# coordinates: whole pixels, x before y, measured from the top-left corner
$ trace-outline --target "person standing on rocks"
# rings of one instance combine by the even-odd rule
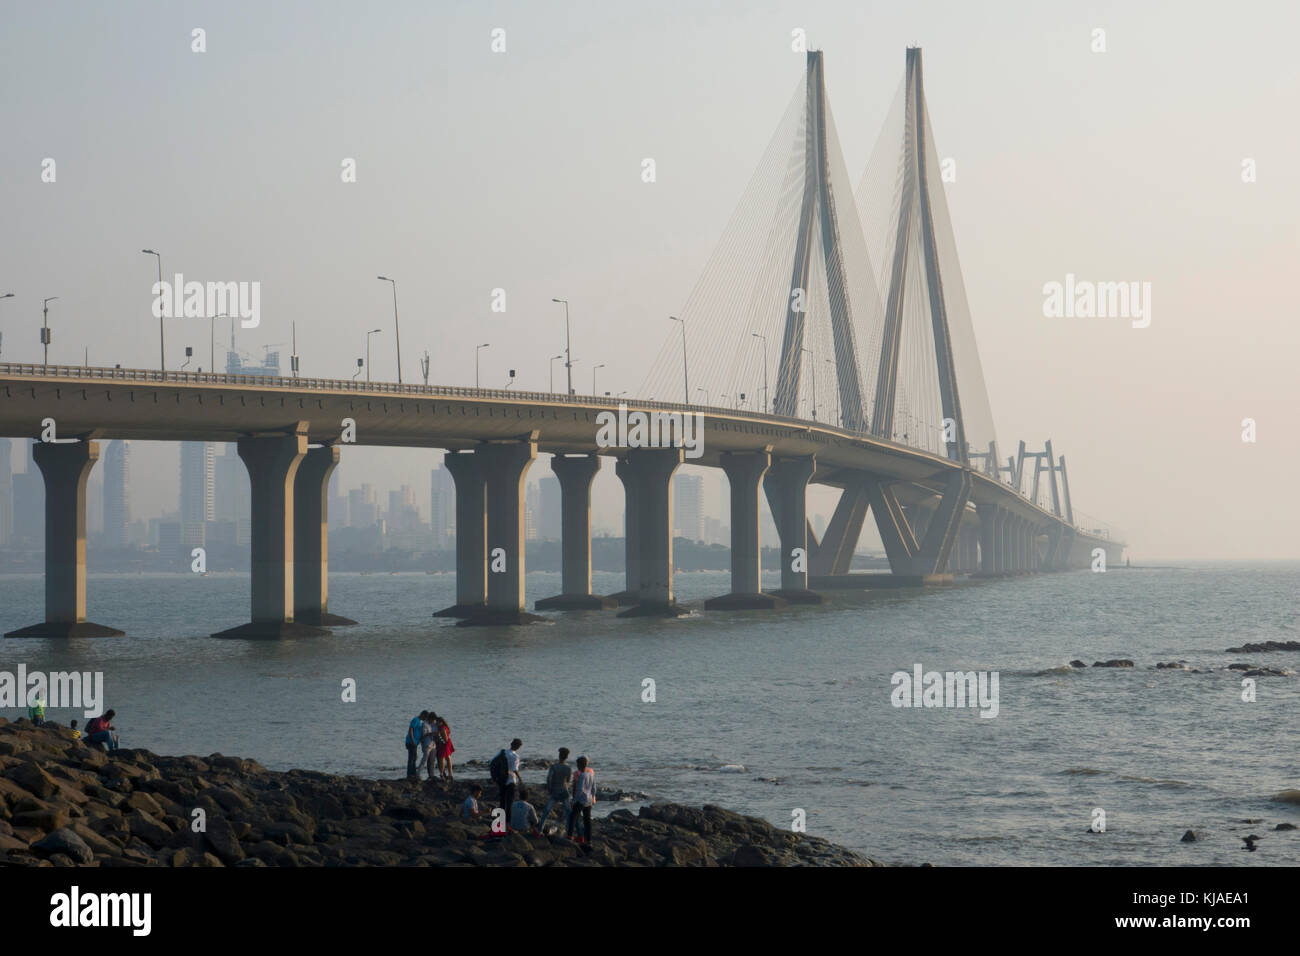
[[[509,815],[514,802],[516,788],[520,783],[518,750],[523,745],[520,739],[516,738],[511,741],[509,749],[503,749],[492,761],[489,766],[489,771],[499,790],[499,806]]]
[[[102,744],[110,751],[115,751],[119,746],[119,737],[111,722],[116,715],[114,710],[110,709],[100,717],[93,718],[86,724],[86,743],[91,744]]]
[[[433,738],[437,763],[443,782],[454,782],[451,755],[455,750],[451,737],[449,726],[444,717],[434,717],[434,733]]]
[[[418,765],[425,768],[427,779],[432,780],[434,769],[434,738],[437,716],[434,711],[430,710],[422,714],[420,747],[421,753]]]
[[[572,837],[579,813],[583,817],[584,837],[581,842],[590,846],[592,829],[591,815],[596,799],[595,777],[594,770],[590,768],[588,758],[584,755],[578,757],[576,763],[576,772],[573,779],[573,805],[568,816],[567,836]]]
[[[38,695],[30,701],[27,711],[28,718],[35,726],[39,727],[43,725],[45,721],[45,707],[43,693]]]
[[[569,748],[561,747],[558,752],[559,760],[549,768],[546,783],[548,798],[538,824],[538,830],[544,832],[544,825],[554,807],[559,806],[563,812],[558,818],[562,821],[567,821],[571,808],[569,788],[572,772],[572,768],[566,762],[570,752]]]
[[[408,753],[407,770],[407,777],[419,779],[416,762],[416,754],[422,735],[422,725],[427,716],[427,711],[423,711],[411,720],[405,738],[405,745]]]

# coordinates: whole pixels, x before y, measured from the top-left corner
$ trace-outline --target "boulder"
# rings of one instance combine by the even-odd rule
[[[89,864],[94,860],[94,854],[86,842],[71,829],[64,827],[55,830],[42,839],[32,844],[31,849],[37,854],[48,857],[58,854],[64,854],[76,863]]]

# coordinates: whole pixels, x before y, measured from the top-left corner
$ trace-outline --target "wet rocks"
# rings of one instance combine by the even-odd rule
[[[1093,667],[1130,668],[1134,667],[1134,662],[1129,659],[1110,659],[1112,660],[1094,662]]]
[[[1300,651],[1300,641],[1278,642],[1274,640],[1260,643],[1248,643],[1241,646],[1226,649],[1226,653],[1260,653],[1278,651]]]
[[[1069,666],[1076,668],[1085,668],[1088,666],[1085,662],[1081,660],[1076,659],[1069,662]]]
[[[1188,843],[1196,842],[1198,838],[1194,831],[1189,829],[1184,834],[1179,842]]]
[[[179,866],[873,866],[874,862],[839,846],[713,806],[697,807],[662,804],[619,810],[593,821],[594,845],[585,847],[558,834],[490,834],[491,799],[480,800],[481,818],[464,822],[457,813],[472,781],[369,780],[307,771],[270,772],[253,760],[221,755],[170,757],[125,748],[108,755],[82,745],[60,726],[1,721],[0,760],[0,865]],[[540,795],[547,760],[525,761],[525,782]],[[602,804],[645,799],[640,793],[603,786],[597,793]],[[496,792],[488,781],[481,780],[486,796]]]

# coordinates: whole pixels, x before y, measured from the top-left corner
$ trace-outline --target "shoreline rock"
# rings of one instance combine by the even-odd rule
[[[876,866],[880,864],[828,841],[779,829],[766,821],[713,806],[694,807],[657,803],[633,812],[625,807],[593,821],[593,844],[587,848],[558,834],[535,836],[521,832],[489,836],[489,823],[496,787],[486,780],[429,781],[375,780],[302,770],[271,772],[254,760],[221,755],[168,757],[140,749],[121,749],[110,755],[77,741],[66,727],[0,720],[0,780],[0,866],[606,866]],[[474,781],[484,785],[480,820],[460,821],[459,807]],[[542,781],[525,780],[535,798],[543,793]],[[630,800],[637,798],[611,787],[608,792]]]

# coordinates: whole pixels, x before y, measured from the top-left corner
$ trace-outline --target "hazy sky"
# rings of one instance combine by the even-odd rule
[[[1293,49],[1300,18],[1293,3],[805,3],[599,2],[507,3],[23,3],[0,1],[0,295],[3,360],[39,361],[40,299],[51,295],[52,362],[80,363],[157,367],[157,322],[149,312],[157,248],[167,276],[262,282],[262,326],[239,336],[245,350],[288,341],[295,320],[303,374],[349,378],[375,326],[375,377],[395,377],[390,289],[376,274],[398,278],[405,379],[419,381],[418,355],[430,351],[434,383],[473,384],[473,346],[484,341],[482,383],[547,388],[547,358],[563,348],[562,295],[573,302],[575,378],[587,392],[592,364],[602,363],[600,390],[636,389],[706,261],[804,69],[790,42],[797,26],[825,53],[827,85],[849,171],[856,182],[901,77],[908,44],[924,47],[928,104],[940,156],[956,159],[957,180],[945,186],[999,438],[1005,449],[1050,437],[1068,458],[1075,506],[1124,528],[1136,557],[1300,557],[1300,500],[1291,494],[1300,454],[1288,424],[1299,403],[1300,330],[1293,290],[1300,218],[1300,76]],[[1044,318],[1043,285],[1066,277],[1152,283],[1152,324],[1137,330],[1125,319]],[[356,449],[344,453],[342,484],[410,482],[427,508],[427,473],[437,454]],[[175,449],[140,445],[134,470],[136,511],[175,498]],[[208,365],[208,322],[169,321],[167,363]],[[656,159],[657,183],[641,182],[642,158]],[[1258,443],[1240,440],[1245,417],[1258,421]],[[356,159],[357,183],[341,182],[343,159]],[[506,289],[507,312],[490,311],[494,288]],[[206,53],[191,52],[193,28],[206,30]],[[505,29],[506,53],[490,51],[493,28]],[[43,159],[56,160],[57,182],[41,182]],[[1242,182],[1244,159],[1255,160],[1257,182]],[[1106,52],[1092,53],[1094,29],[1105,30]]]

